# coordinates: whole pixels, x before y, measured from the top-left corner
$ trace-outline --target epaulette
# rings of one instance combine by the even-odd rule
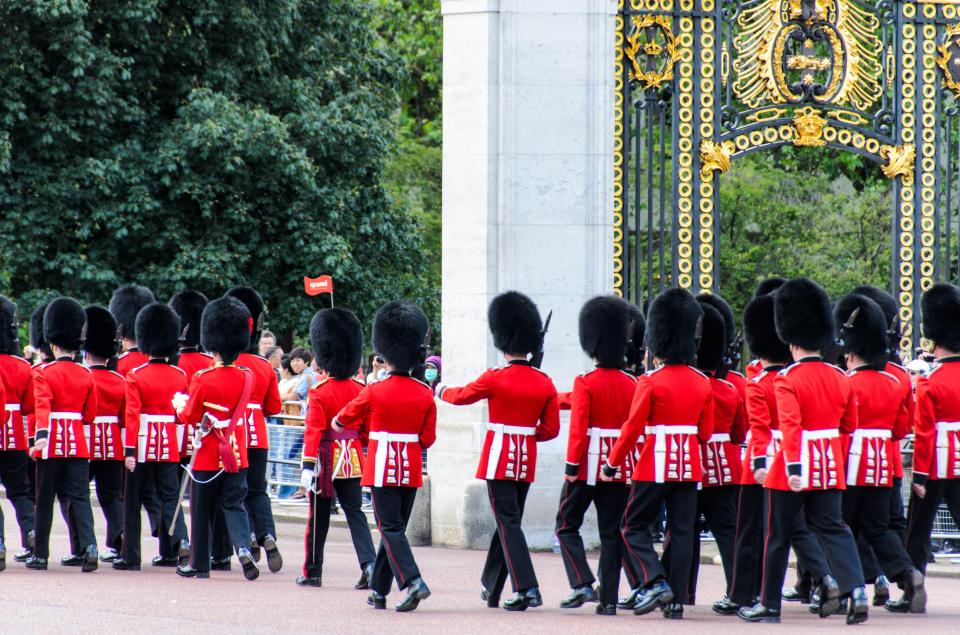
[[[762,379],[769,374],[770,371],[762,370],[750,380],[752,383],[759,384]]]
[[[541,369],[534,366],[530,366],[528,367],[532,369],[549,378],[549,376],[546,372]]]
[[[116,376],[122,380],[125,381],[125,379],[121,374],[114,370],[108,370],[108,372]]]
[[[647,376],[651,376],[659,372],[664,368],[666,367],[666,365],[662,365],[658,367],[653,369],[648,370],[644,374]]]
[[[898,386],[901,386],[900,381],[897,377],[890,373],[884,370],[885,371],[879,371],[880,374],[889,378],[895,382]]]
[[[586,377],[591,374],[597,371],[598,369],[599,368],[596,368],[582,372],[579,376],[582,377]]]
[[[311,387],[310,390],[311,392],[326,384],[330,381],[330,377],[329,376],[322,379],[318,380],[318,382]]]
[[[432,393],[432,389],[429,384],[428,384],[424,381],[412,376],[410,378],[412,379],[421,385]]]
[[[939,364],[933,368],[927,373],[926,377],[929,378],[933,376],[933,375],[941,369],[945,367],[945,365],[943,364]]]
[[[366,387],[366,382],[361,380],[356,377],[351,377],[351,380],[364,387]]]
[[[618,369],[620,373],[630,378],[634,383],[636,382],[638,378],[634,375],[630,373],[623,369]]]
[[[124,352],[118,356],[118,360],[123,358],[130,354],[130,351],[126,351]]]
[[[796,368],[800,366],[800,364],[791,364],[791,365],[784,368],[777,373],[781,376],[787,376],[788,373],[794,368]]]
[[[215,367],[211,367],[203,369],[202,369],[196,372],[194,376],[199,376],[209,372],[219,367],[213,366]]]
[[[738,371],[732,370],[731,370],[727,372],[730,375],[735,375],[739,376],[744,379],[746,379],[744,375]]]
[[[842,375],[846,376],[846,374],[842,369],[837,366],[828,363],[827,366],[833,369]]]
[[[178,371],[185,376],[187,376],[186,375],[185,371],[177,366],[170,364],[171,367],[176,369]]]
[[[730,382],[724,379],[722,379],[715,377],[710,378],[713,379],[722,383],[726,385],[735,390],[736,390],[736,386]]]
[[[27,365],[28,367],[31,366],[30,362],[24,358],[20,356],[14,355],[6,355],[10,358]]]
[[[129,371],[128,370],[128,374],[131,374],[136,372],[148,366],[149,366],[149,362],[142,364],[139,366],[135,367]]]
[[[698,369],[692,366],[688,366],[688,369],[689,368],[700,375],[706,379],[710,379],[710,377]]]

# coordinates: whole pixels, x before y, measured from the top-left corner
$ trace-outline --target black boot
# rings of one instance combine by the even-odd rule
[[[47,570],[48,566],[48,559],[32,554],[26,561],[25,565],[27,569],[40,570]]]
[[[682,619],[684,610],[682,604],[678,602],[671,602],[663,607],[663,617],[666,619]]]
[[[138,571],[141,570],[140,564],[129,563],[121,557],[117,557],[111,564],[112,568],[118,570]]]
[[[300,575],[296,580],[296,584],[300,586],[318,587],[322,587],[322,581],[320,576],[308,576]]]
[[[363,567],[361,576],[353,588],[356,590],[362,590],[369,589],[369,583],[373,573],[374,564],[372,562]]]
[[[818,613],[821,618],[825,618],[837,613],[839,606],[840,591],[836,581],[831,575],[827,575],[822,578],[819,591],[820,597],[819,611]]]
[[[111,548],[107,548],[105,551],[99,554],[99,561],[106,563],[111,563],[119,557],[119,553],[115,549]]]
[[[635,615],[643,615],[651,612],[657,608],[664,606],[672,602],[674,598],[674,594],[672,590],[665,580],[660,579],[644,590],[638,599],[633,609]]]
[[[598,602],[597,594],[592,585],[583,585],[573,589],[570,595],[569,595],[560,602],[560,608],[567,609],[579,608],[584,604],[588,602]]]
[[[268,534],[261,540],[266,553],[268,568],[270,572],[275,573],[279,572],[282,568],[283,560],[278,548],[275,538]]]
[[[721,599],[713,604],[712,609],[717,614],[728,616],[736,615],[740,607],[739,605],[730,600],[726,593]]]
[[[486,588],[482,588],[480,596],[481,598],[486,604],[488,608],[498,608],[500,605],[500,599],[499,595],[495,596],[489,593]]]
[[[251,552],[246,548],[242,547],[237,550],[238,558],[242,566],[245,578],[249,581],[255,580],[259,575],[259,570],[252,557]]]
[[[603,603],[599,603],[597,606],[595,611],[597,615],[615,616],[617,611],[617,604],[613,603],[607,604]]]
[[[503,609],[510,611],[523,611],[529,608],[538,607],[542,605],[542,598],[538,587],[532,587],[525,591],[519,592],[512,598],[503,602]]]
[[[626,596],[618,601],[617,607],[621,609],[632,609],[635,605],[642,592],[642,587],[638,587],[630,590],[632,591]]]
[[[178,556],[166,556],[166,557],[158,555],[152,558],[151,562],[152,566],[159,567],[176,567],[180,564]]]
[[[884,606],[886,602],[890,600],[890,594],[888,581],[886,577],[881,575],[874,580],[874,593],[872,602],[873,606]]]
[[[789,587],[782,590],[782,600],[789,602],[809,603],[810,592],[796,587]]]
[[[211,563],[210,567],[211,571],[231,571],[232,568],[231,563],[231,556],[228,556],[222,559],[211,559]]]
[[[16,562],[25,563],[33,554],[35,543],[35,530],[30,530],[27,535],[27,546],[23,549],[15,553],[13,557]]]
[[[378,610],[382,610],[386,608],[386,597],[383,595],[373,590],[367,597],[367,604],[374,608]]]
[[[863,623],[868,619],[868,607],[869,603],[867,598],[865,589],[862,585],[852,590],[849,599],[848,610],[846,614],[846,623],[850,625]]]
[[[96,545],[88,545],[82,556],[81,571],[85,573],[96,571],[98,567],[98,555]]]
[[[741,607],[738,612],[738,616],[745,621],[752,622],[779,623],[781,618],[781,614],[779,610],[772,609],[768,609],[758,602],[751,607]]]
[[[407,592],[405,598],[394,608],[398,612],[407,612],[415,610],[421,601],[429,597],[431,592],[420,576],[411,581],[406,590]]]
[[[884,609],[890,612],[897,613],[906,613],[910,612],[911,599],[906,591],[899,600],[892,600],[885,603]]]
[[[209,572],[205,571],[199,571],[188,564],[184,566],[177,566],[176,571],[179,576],[190,578],[195,577],[199,579],[208,579],[210,576]]]
[[[78,567],[82,565],[83,561],[83,556],[81,555],[72,554],[70,555],[61,557],[60,562],[61,566],[68,567]]]
[[[903,580],[905,592],[905,597],[909,598],[909,613],[925,613],[927,600],[924,575],[916,569],[913,569],[904,575]]]

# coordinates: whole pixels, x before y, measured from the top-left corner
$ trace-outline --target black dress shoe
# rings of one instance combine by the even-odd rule
[[[211,571],[231,571],[232,568],[231,563],[231,557],[227,556],[226,558],[220,559],[211,559],[211,563],[210,568]]]
[[[846,613],[846,623],[850,625],[864,623],[868,618],[868,608],[869,604],[864,586],[860,586],[853,589],[850,594],[848,611]]]
[[[367,604],[374,608],[378,610],[382,610],[386,608],[386,597],[383,595],[373,590],[367,597]]]
[[[907,593],[904,593],[902,597],[898,600],[891,600],[884,604],[884,609],[890,612],[897,613],[906,613],[910,612],[910,599]]]
[[[819,589],[820,597],[820,601],[818,614],[822,619],[838,613],[840,602],[840,590],[837,582],[831,575],[827,575],[822,578]]]
[[[632,589],[629,595],[620,599],[617,603],[617,607],[621,609],[632,609],[635,605],[639,597],[642,593],[642,589],[638,587],[639,588]]]
[[[353,588],[356,590],[364,590],[369,589],[369,582],[373,575],[374,563],[368,563],[362,570],[361,576]]]
[[[684,610],[682,604],[678,602],[671,602],[663,607],[663,617],[666,619],[682,619]]]
[[[81,571],[85,573],[96,571],[98,567],[98,555],[96,545],[89,545],[84,551],[82,558]]]
[[[926,613],[927,594],[925,588],[925,579],[923,574],[915,569],[913,569],[904,576],[905,597],[909,599],[909,613]]]
[[[241,564],[245,578],[250,581],[256,580],[259,575],[259,570],[252,557],[251,552],[247,549],[242,547],[238,549],[238,558]]]
[[[431,592],[420,576],[411,581],[406,590],[407,592],[405,598],[394,608],[398,612],[407,612],[415,610],[421,601],[431,596]]]
[[[258,541],[255,534],[251,532],[250,537],[250,550],[253,560],[258,563],[261,557],[261,546]]]
[[[159,556],[154,556],[151,562],[152,566],[159,567],[177,567],[179,564],[179,558],[176,556],[168,556],[166,557],[157,555]]]
[[[121,557],[117,557],[112,563],[112,568],[118,570],[138,571],[141,570],[141,565],[137,564],[129,563]]]
[[[262,542],[263,546],[266,552],[268,568],[272,573],[277,573],[282,569],[283,560],[278,548],[275,538],[267,533]]]
[[[40,557],[34,554],[27,559],[25,564],[26,568],[36,570],[47,570],[48,566],[48,559],[46,558]]]
[[[569,595],[560,602],[560,609],[571,609],[578,608],[588,602],[598,602],[597,594],[592,585],[583,585],[573,589],[570,595]]]
[[[739,605],[735,603],[725,594],[723,597],[712,605],[712,610],[719,615],[731,616],[736,615],[740,607]]]
[[[99,554],[99,561],[106,563],[111,563],[119,557],[119,553],[115,549],[109,548],[103,552]]]
[[[510,611],[524,611],[528,608],[538,607],[542,605],[542,598],[538,587],[533,587],[525,591],[519,592],[509,599],[503,602],[503,609]]]
[[[72,555],[61,557],[60,562],[61,566],[68,567],[80,567],[83,563],[83,556],[71,554]]]
[[[810,593],[799,590],[795,587],[788,587],[782,591],[782,600],[789,602],[809,603],[810,599]]]
[[[500,605],[500,597],[491,595],[486,588],[482,588],[480,595],[481,599],[485,602],[488,608],[498,608]]]
[[[176,570],[177,575],[188,578],[209,579],[210,575],[208,571],[200,571],[189,565],[177,566]]]
[[[751,607],[741,607],[738,612],[738,616],[745,621],[752,622],[779,623],[781,620],[781,614],[779,610],[772,609],[768,609],[759,602]]]
[[[873,606],[882,607],[890,598],[889,584],[886,576],[881,575],[876,578],[874,585],[874,593],[872,601]]]
[[[617,611],[617,604],[613,603],[606,604],[604,603],[599,603],[597,606],[595,611],[597,615],[615,616]]]
[[[177,566],[186,566],[189,564],[190,552],[190,546],[188,540],[182,538],[177,545]]]
[[[33,554],[33,549],[28,547],[17,552],[13,555],[13,559],[17,562],[22,563],[26,562]]]
[[[667,582],[661,579],[656,582],[652,585],[644,590],[638,599],[633,609],[635,615],[643,615],[649,613],[658,608],[666,605],[672,602],[674,598],[674,594]]]
[[[300,586],[317,587],[322,587],[322,582],[320,576],[306,576],[300,575],[296,580],[296,584]]]

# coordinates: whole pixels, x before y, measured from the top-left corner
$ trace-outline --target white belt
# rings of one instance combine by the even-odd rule
[[[937,422],[935,425],[937,433],[936,445],[937,457],[937,474],[938,478],[947,478],[947,468],[949,453],[949,437],[950,433],[960,432],[960,422]]]
[[[68,420],[81,420],[83,416],[79,413],[75,412],[51,412],[49,415],[49,419]]]
[[[384,482],[384,475],[389,454],[390,443],[419,443],[419,434],[393,433],[382,431],[375,431],[369,433],[369,438],[377,441],[377,449],[375,455],[375,463],[374,486],[378,487],[382,487]]]
[[[173,415],[160,415],[140,414],[140,423],[173,423],[176,421],[176,417]]]
[[[727,443],[731,442],[731,439],[729,433],[717,433],[712,435],[708,441],[708,443],[712,444],[717,443]]]
[[[5,404],[4,410],[8,412],[19,412],[21,409],[21,404],[17,403],[13,403],[9,404]]]
[[[672,436],[695,435],[698,433],[698,427],[694,425],[649,425],[645,427],[645,435],[650,436],[654,436],[655,440],[654,450],[655,468],[655,481],[659,483],[665,482],[666,464],[666,436]]]
[[[119,418],[116,416],[96,416],[93,422],[95,424],[112,424],[119,423]]]
[[[262,408],[261,404],[252,402],[249,402],[246,407],[249,409],[254,410],[261,410]]]
[[[536,426],[520,426],[492,423],[486,423],[486,429],[494,433],[487,459],[487,466],[486,479],[491,480],[496,478],[496,473],[503,445],[503,438],[505,434],[525,436],[533,436],[536,432]]]
[[[801,482],[803,489],[808,489],[810,479],[809,458],[809,442],[837,438],[839,438],[839,430],[835,428],[830,429],[814,430],[801,430],[801,454],[800,458],[801,464]]]
[[[58,421],[78,421],[82,420],[82,414],[75,412],[51,412],[49,415],[49,422]],[[49,454],[53,443],[53,438],[58,432],[52,429],[48,431],[49,438],[47,446],[42,452],[41,456],[45,459],[49,458]],[[73,435],[71,427],[67,430],[68,440]]]
[[[809,441],[827,439],[839,438],[839,429],[824,429],[820,430],[801,430],[801,440],[805,442]]]
[[[856,485],[862,453],[863,443],[865,439],[892,439],[892,431],[883,429],[870,429],[858,428],[852,435],[848,461],[847,484],[852,486]]]
[[[620,429],[608,429],[591,427],[587,429],[587,433],[590,438],[587,455],[587,485],[596,485],[597,473],[599,469],[601,454],[601,439],[605,438],[614,439],[620,437]]]

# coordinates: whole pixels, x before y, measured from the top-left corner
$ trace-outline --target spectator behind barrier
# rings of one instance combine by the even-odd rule
[[[258,354],[263,357],[268,358],[268,351],[277,345],[277,340],[275,335],[269,330],[264,330],[261,334],[258,344]]]

